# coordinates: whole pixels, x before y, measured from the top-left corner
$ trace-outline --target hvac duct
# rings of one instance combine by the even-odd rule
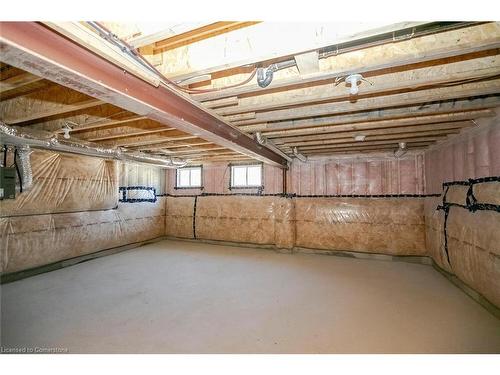
[[[407,150],[406,143],[404,142],[400,142],[399,144],[399,148],[394,152],[394,156],[397,158],[399,158],[403,156],[407,153],[408,149]]]
[[[298,152],[298,151],[297,147],[294,147],[293,150],[293,155],[300,161],[305,163],[306,161],[307,163],[307,157]]]
[[[255,138],[258,143],[270,149],[281,156],[289,162],[292,162],[292,160],[288,155],[283,152],[264,136],[263,136],[261,132],[256,132],[255,134]]]
[[[56,151],[65,152],[83,155],[90,156],[149,164],[164,168],[176,168],[185,166],[187,162],[182,160],[147,154],[139,151],[129,151],[118,148],[105,147],[87,142],[66,141],[62,141],[46,132],[30,133],[19,130],[0,122],[0,134],[2,137],[2,144],[21,146],[29,146]]]

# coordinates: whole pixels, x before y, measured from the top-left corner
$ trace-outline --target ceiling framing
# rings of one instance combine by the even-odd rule
[[[248,64],[247,55],[238,56],[236,47],[228,36],[226,49],[236,48],[230,60],[239,62],[224,64],[214,60],[213,66],[188,72],[183,68],[175,72],[175,59],[181,60],[188,49],[220,42],[225,35],[249,33],[255,37],[258,30],[268,27],[267,23],[247,22],[216,22],[192,27],[163,30],[147,35],[137,30],[126,38],[161,72],[184,83],[167,88],[192,104],[191,111],[204,111],[205,115],[193,115],[189,121],[195,124],[202,117],[208,122],[223,124],[241,134],[244,140],[235,146],[220,136],[194,130],[178,121],[162,121],[168,117],[151,115],[149,111],[134,110],[137,106],[123,105],[123,100],[108,100],[110,96],[95,95],[24,69],[1,56],[0,99],[0,120],[10,125],[62,134],[62,128],[70,125],[72,138],[109,146],[118,146],[151,153],[178,157],[194,163],[264,157],[266,162],[273,158],[272,152],[252,139],[258,131],[283,152],[291,157],[295,146],[304,156],[392,152],[400,142],[406,142],[409,149],[421,150],[460,134],[464,130],[475,126],[478,118],[495,116],[494,109],[500,105],[500,23],[494,22],[431,26],[420,35],[415,30],[425,30],[425,24],[401,24],[398,33],[393,26],[363,33],[356,39],[339,39],[343,44],[324,46],[298,51],[294,48],[282,51],[282,56],[267,56],[255,46],[255,56],[262,58]],[[291,59],[296,63],[276,72],[270,85],[264,88],[257,85],[255,78],[241,85],[255,69]],[[366,80],[362,81],[357,96],[350,95],[349,88],[343,79],[351,73],[361,73]],[[107,25],[118,35],[124,35],[128,25]],[[277,42],[286,35],[274,35],[267,43]],[[365,135],[364,141],[354,141],[356,135]],[[405,30],[413,30],[414,34],[404,34]],[[311,46],[320,45],[311,39]],[[101,50],[94,41],[93,48]],[[280,165],[277,155],[273,161]]]

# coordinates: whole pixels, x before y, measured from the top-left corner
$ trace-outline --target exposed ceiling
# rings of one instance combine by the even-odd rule
[[[464,129],[475,126],[475,119],[494,115],[493,109],[500,104],[500,23],[409,23],[380,27],[366,31],[366,25],[344,25],[344,29],[326,24],[278,24],[262,22],[214,22],[186,24],[151,25],[104,23],[112,32],[135,48],[160,72],[174,83],[171,88],[199,104],[216,117],[252,138],[258,132],[285,154],[292,156],[294,146],[302,155],[311,156],[393,151],[403,141],[409,149],[419,150],[457,135]],[[222,143],[176,129],[176,123],[171,126],[71,89],[2,62],[0,89],[0,119],[8,124],[29,129],[39,129],[62,134],[62,128],[70,125],[72,137],[92,142],[178,157],[194,162],[248,159],[250,154]],[[257,82],[256,68],[263,68],[264,75],[269,66],[277,68],[269,85],[262,88]],[[358,94],[352,95],[346,77],[362,73]],[[64,31],[65,25],[58,24],[58,32]],[[354,140],[359,135],[365,136],[363,141]],[[93,43],[94,52],[101,47]]]

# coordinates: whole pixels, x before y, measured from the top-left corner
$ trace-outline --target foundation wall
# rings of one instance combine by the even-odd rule
[[[167,197],[166,235],[177,237],[250,243],[264,245],[272,245],[281,248],[305,247],[309,248],[341,251],[345,250],[403,255],[425,255],[425,229],[423,215],[424,200],[419,198],[288,198],[277,196],[200,196],[196,197]]]
[[[491,176],[500,176],[500,115],[495,117],[476,120],[479,126],[475,129],[472,129],[446,143],[439,145],[425,153],[425,169],[426,193],[431,194],[440,193],[442,189],[442,183],[449,181],[454,181]],[[496,113],[500,112],[497,108]]]
[[[415,155],[399,159],[391,158],[376,158],[364,159],[354,158],[334,160],[316,160],[305,163],[294,161],[289,172],[288,192],[300,195],[368,195],[405,194],[424,194],[424,172],[423,155]]]
[[[2,273],[9,273],[28,269],[102,250],[156,238],[164,235],[165,221],[165,198],[160,196],[156,203],[118,203],[118,162],[89,157],[35,150],[31,154],[33,177],[33,188],[18,195],[15,200],[0,200],[0,267]]]
[[[481,294],[493,304],[500,307],[500,214],[498,210],[498,203],[500,199],[500,182],[472,183],[472,191],[468,185],[456,185],[446,186],[441,197],[427,198],[425,204],[426,245],[430,255],[440,267],[452,274]],[[468,192],[472,192],[474,198],[467,199]],[[478,203],[477,208],[473,205],[474,201]]]
[[[424,202],[422,198],[296,198],[295,203],[296,227],[296,246],[303,247],[330,250],[341,250],[378,253],[397,255],[426,255],[425,240],[425,229],[423,212]]]

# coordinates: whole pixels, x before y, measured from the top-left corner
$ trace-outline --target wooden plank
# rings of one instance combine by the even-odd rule
[[[235,96],[236,97],[230,97],[212,101],[207,101],[203,103],[204,107],[213,109],[214,108],[218,108],[222,107],[238,105],[239,103],[239,98]]]
[[[319,157],[326,156],[358,155],[360,154],[367,155],[381,156],[382,153],[385,156],[392,156],[394,157],[393,153],[396,148],[389,146],[376,146],[372,147],[357,149],[350,148],[344,149],[325,150],[306,152],[301,153],[305,156]],[[415,143],[407,146],[409,152],[424,150],[430,146],[429,142],[420,144]]]
[[[95,123],[87,124],[83,124],[73,128],[72,133],[79,133],[86,132],[97,129],[116,126],[121,125],[132,122],[147,119],[147,117],[137,115],[124,119],[112,120]],[[63,130],[58,130],[57,133],[63,133]]]
[[[185,141],[181,143],[176,143],[173,141],[158,143],[154,143],[150,145],[132,146],[126,146],[129,148],[135,149],[139,149],[143,151],[150,151],[163,150],[167,149],[167,150],[186,147],[209,145],[213,144],[213,143],[201,140],[196,140],[193,142],[187,142]]]
[[[4,94],[8,92],[39,81],[43,80],[43,78],[37,76],[30,73],[24,72],[26,73],[19,74],[0,81],[0,94]]]
[[[372,141],[384,141],[404,139],[409,140],[409,139],[427,137],[429,136],[444,137],[450,134],[458,134],[460,129],[452,129],[444,130],[438,129],[440,130],[419,131],[408,133],[382,134],[383,135],[367,135],[364,141],[355,141],[353,136],[348,137],[324,139],[322,140],[296,141],[288,142],[278,147],[299,147],[302,149],[303,147],[321,145],[346,144],[356,144],[360,145],[367,144]]]
[[[295,55],[294,58],[298,69],[301,76],[307,75],[319,72],[319,56],[318,51],[312,51],[303,54]]]
[[[109,141],[110,140],[127,138],[140,136],[145,135],[156,134],[160,133],[169,132],[176,130],[178,130],[174,128],[163,128],[159,129],[156,129],[139,131],[135,132],[119,134],[115,135],[98,137],[93,138],[89,138],[88,141],[95,142]]]
[[[429,136],[431,137],[411,138],[400,138],[392,140],[382,140],[362,142],[356,142],[337,144],[329,144],[319,145],[303,146],[299,147],[299,151],[312,150],[327,149],[346,148],[350,147],[359,148],[368,147],[376,145],[394,145],[395,148],[397,148],[399,142],[412,143],[420,143],[427,142],[431,143],[446,138],[446,136]]]
[[[500,55],[496,55],[475,59],[417,69],[395,73],[385,74],[369,78],[371,85],[365,82],[360,85],[359,97],[366,95],[378,95],[393,91],[413,91],[429,89],[433,86],[445,85],[454,82],[461,82],[469,80],[477,80],[500,75]],[[292,90],[282,93],[255,96],[240,99],[240,105],[216,110],[219,115],[231,115],[239,113],[265,111],[287,107],[307,105],[317,102],[322,102],[352,99],[348,89],[344,83],[337,85],[330,83],[312,88]]]
[[[472,99],[474,100],[459,100],[450,102],[436,103],[424,106],[420,105],[401,108],[381,109],[345,115],[340,115],[298,120],[289,120],[272,123],[268,123],[244,126],[239,127],[241,130],[252,133],[258,131],[264,132],[267,136],[271,136],[283,134],[304,134],[325,131],[329,131],[331,126],[335,126],[366,122],[381,121],[421,119],[425,118],[430,119],[433,117],[447,121],[469,119],[494,116],[493,108],[500,105],[500,96],[493,96],[495,97]],[[391,124],[389,122],[381,124]]]
[[[233,125],[256,123],[266,121],[279,121],[298,118],[303,118],[370,110],[390,107],[430,103],[436,101],[441,101],[500,93],[500,79],[490,81],[466,84],[455,86],[451,89],[447,87],[430,89],[423,91],[387,95],[373,98],[361,98],[354,102],[347,101],[321,104],[312,105],[305,107],[278,110],[256,113],[254,120],[235,121]]]
[[[217,22],[179,34],[157,42],[154,45],[155,51],[164,51],[174,49],[206,39],[233,31],[239,29],[257,24],[258,22],[245,22],[239,21],[235,22],[229,21],[223,21],[221,22]]]
[[[172,50],[172,56],[167,56],[168,52],[164,54],[164,68],[170,73],[170,78],[177,80],[201,74],[207,74],[232,69],[238,67],[295,55],[346,42],[385,34],[425,24],[421,22],[410,22],[388,25],[383,22],[370,22],[370,27],[361,22],[339,23],[303,23],[299,29],[295,23],[281,23],[265,22],[244,30],[231,33],[232,39],[217,37],[209,41],[204,41],[192,44],[182,52],[184,57],[190,64],[180,62]],[[211,60],[203,59],[204,53],[211,53]],[[244,37],[245,43],[242,47],[241,41]]]
[[[63,114],[84,109],[94,107],[103,104],[100,100],[94,99],[90,99],[78,103],[61,105],[54,107],[48,108],[47,110],[33,113],[26,115],[22,117],[10,118],[5,118],[4,122],[11,125],[17,124],[18,125],[27,122],[49,117]]]
[[[175,137],[163,137],[157,136],[149,136],[141,137],[141,140],[119,140],[113,144],[117,146],[136,147],[149,146],[157,144],[161,144],[169,142],[170,143],[175,144],[176,141],[181,141],[191,139],[197,139],[197,136],[190,135],[186,135]]]
[[[336,131],[332,129],[329,133],[304,136],[298,136],[274,138],[272,140],[276,146],[284,145],[296,142],[333,139],[350,137],[352,138],[357,135],[362,135],[369,136],[374,135],[410,133],[430,130],[453,131],[468,127],[474,126],[473,121],[456,121],[458,122],[434,123],[419,125],[401,126],[386,128],[374,128],[370,130],[342,131]]]
[[[219,99],[230,96],[237,96],[254,92],[263,93],[267,91],[320,81],[331,80],[351,74],[373,72],[424,62],[469,54],[482,51],[500,48],[500,23],[496,22],[421,37],[395,43],[372,47],[361,50],[332,57],[326,60],[321,60],[322,71],[318,74],[309,76],[305,78],[295,77],[275,80],[266,88],[261,88],[255,84],[210,93],[196,94],[192,96],[197,100],[202,101]]]
[[[136,48],[143,47],[177,35],[182,34],[201,27],[210,24],[205,22],[194,22],[190,23],[183,23],[171,26],[166,29],[157,31],[151,34],[143,34],[139,36],[132,38],[127,41],[130,45]]]

